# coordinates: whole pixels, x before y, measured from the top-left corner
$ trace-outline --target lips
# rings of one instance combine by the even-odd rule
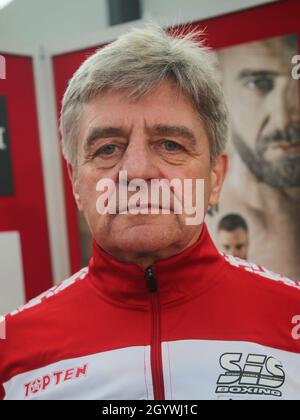
[[[287,142],[277,143],[273,145],[272,144],[272,149],[278,149],[282,151],[284,153],[290,155],[296,154],[300,154],[300,140],[299,142],[292,144]]]
[[[299,144],[287,146],[282,146],[282,149],[286,152],[288,152],[293,153],[291,152],[296,152],[300,151],[300,142]]]
[[[157,204],[152,203],[154,204],[141,205],[139,206],[132,206],[124,207],[120,209],[119,214],[124,213],[126,213],[125,214],[129,212],[129,214],[131,210],[136,210],[136,209],[140,210],[144,210],[145,209],[149,210],[149,214],[151,214],[151,210],[159,210],[160,212],[163,210],[170,210],[171,213],[172,211],[172,209],[167,208]]]

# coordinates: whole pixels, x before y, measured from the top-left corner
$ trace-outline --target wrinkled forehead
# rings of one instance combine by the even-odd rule
[[[218,56],[221,67],[221,71],[225,72],[229,70],[234,73],[234,69],[238,71],[243,68],[254,70],[256,69],[283,72],[288,71],[292,66],[291,61],[292,57],[298,53],[298,37],[295,35],[285,37],[281,37],[269,39],[262,41],[245,44],[223,49],[218,52]]]
[[[246,241],[248,237],[248,234],[244,228],[239,227],[235,229],[230,231],[229,231],[222,229],[219,232],[219,236],[221,240],[231,242]]]
[[[80,115],[79,121],[78,138],[84,146],[95,143],[98,138],[119,137],[128,137],[133,128],[142,129],[146,132],[158,135],[169,135],[184,138],[195,144],[196,142],[196,134],[201,137],[206,137],[205,127],[200,114],[190,98],[187,94],[176,89],[170,81],[164,81],[158,85],[152,90],[143,96],[137,98],[130,97],[127,90],[123,89],[107,89],[96,96],[88,102],[83,105]]]

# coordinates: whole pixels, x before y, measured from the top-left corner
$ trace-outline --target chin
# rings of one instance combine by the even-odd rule
[[[180,237],[180,233],[176,227],[167,223],[147,223],[143,224],[138,224],[126,227],[115,236],[118,238],[118,247],[124,250],[125,252],[143,254],[152,253],[156,251],[162,250],[170,246],[174,241],[178,240],[177,236]]]

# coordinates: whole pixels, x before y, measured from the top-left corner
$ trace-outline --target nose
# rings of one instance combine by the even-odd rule
[[[287,86],[286,92],[284,98],[284,100],[286,104],[287,111],[290,117],[290,121],[293,123],[300,123],[300,102],[299,98],[300,98],[299,82],[296,80],[290,79]]]
[[[273,130],[285,130],[292,124],[299,124],[300,113],[299,100],[299,90],[297,81],[290,79],[288,81],[282,82],[272,96],[271,94],[269,105],[269,117],[270,125]]]
[[[160,177],[159,176],[159,170],[156,164],[154,155],[146,141],[140,138],[136,139],[131,139],[122,160],[121,171],[127,171],[127,178],[129,182],[136,178],[145,180],[146,181]]]

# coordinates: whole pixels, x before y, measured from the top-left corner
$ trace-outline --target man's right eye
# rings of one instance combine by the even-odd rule
[[[95,154],[97,156],[101,155],[108,156],[113,155],[113,154],[116,150],[116,145],[114,144],[108,144],[98,149]]]
[[[264,77],[260,77],[258,78],[254,78],[249,80],[246,84],[247,87],[252,90],[255,90],[262,94],[266,94],[270,92],[270,91],[274,89],[274,81],[272,78]]]

